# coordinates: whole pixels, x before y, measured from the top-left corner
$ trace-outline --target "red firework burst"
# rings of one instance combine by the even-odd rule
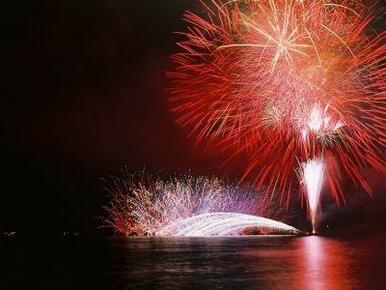
[[[178,122],[181,126],[190,128],[191,133],[197,140],[215,144],[215,148],[227,151],[230,159],[246,151],[250,158],[245,170],[244,178],[253,177],[257,186],[267,186],[270,192],[280,192],[288,203],[292,189],[298,186],[297,172],[301,163],[311,158],[322,158],[326,165],[326,181],[333,196],[338,202],[345,201],[341,185],[347,178],[371,194],[371,188],[364,176],[363,168],[371,167],[386,174],[386,164],[382,151],[386,143],[386,89],[385,32],[376,34],[369,26],[374,19],[371,9],[362,2],[343,0],[330,1],[272,0],[238,0],[230,1],[210,0],[202,3],[205,11],[203,17],[187,11],[184,18],[188,25],[187,32],[182,33],[184,40],[178,43],[181,51],[172,57],[177,67],[168,75],[173,79],[172,98],[173,110],[178,116]]]

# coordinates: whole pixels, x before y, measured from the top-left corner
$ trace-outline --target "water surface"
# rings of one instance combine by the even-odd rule
[[[386,277],[386,262],[381,238],[374,238],[349,240],[311,236],[307,237],[247,237],[213,238],[178,238],[162,239],[154,238],[125,240],[121,239],[112,241],[111,248],[115,256],[120,258],[115,262],[111,273],[123,288],[130,289],[148,288],[169,289],[314,289],[386,289],[383,282]]]
[[[17,238],[5,241],[2,248],[2,263],[5,270],[1,289],[274,289],[327,289],[386,289],[386,237],[332,238],[311,236],[307,237],[277,237],[185,238],[83,238],[48,240],[38,240]]]

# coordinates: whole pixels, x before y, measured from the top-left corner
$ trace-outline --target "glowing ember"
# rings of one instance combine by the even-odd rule
[[[303,181],[305,188],[307,196],[308,205],[313,229],[313,233],[315,233],[315,229],[316,215],[318,207],[320,195],[322,189],[324,178],[325,166],[323,161],[318,159],[312,159],[314,160],[309,160],[305,163],[302,164]]]
[[[300,233],[296,229],[281,222],[261,217],[262,215],[278,218],[282,212],[271,204],[269,209],[262,200],[262,194],[252,187],[227,184],[215,178],[195,177],[189,175],[165,180],[149,175],[141,174],[137,175],[130,175],[124,178],[113,178],[107,187],[111,194],[113,200],[107,210],[110,215],[106,223],[117,232],[128,236],[133,235],[184,236],[238,235],[249,231],[267,234],[291,234]]]

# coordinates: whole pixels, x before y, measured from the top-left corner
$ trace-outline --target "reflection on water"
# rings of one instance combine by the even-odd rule
[[[312,236],[301,240],[303,244],[301,256],[299,257],[300,263],[304,261],[303,268],[304,266],[304,273],[301,285],[303,286],[302,288],[318,290],[325,289],[330,285],[330,288],[334,287],[338,287],[334,281],[328,281],[327,272],[323,270],[330,265],[326,265],[326,261],[325,257],[331,257],[331,253],[325,253],[324,247],[324,243],[320,237]],[[339,272],[335,269],[331,271]],[[341,289],[342,285],[336,289]],[[338,283],[342,280],[337,280]]]
[[[158,289],[308,289],[316,290],[323,289],[383,289],[383,277],[382,270],[386,263],[384,252],[379,250],[386,240],[382,238],[370,238],[351,241],[312,236],[298,238],[292,237],[248,237],[218,238],[176,238],[162,239],[154,238],[114,239],[111,243],[111,250],[113,254],[113,263],[111,271],[111,275],[118,288],[127,289],[139,289],[143,288]]]
[[[365,289],[363,285],[361,286],[354,270],[351,274],[351,272],[355,267],[355,261],[350,253],[352,249],[348,245],[343,242],[325,238],[312,236],[299,240],[301,251],[298,256],[298,262],[304,270],[298,274],[303,278],[296,281],[299,283],[296,288],[301,289],[311,289],[315,290],[330,289]],[[361,259],[361,252],[356,249],[355,254],[355,259]]]

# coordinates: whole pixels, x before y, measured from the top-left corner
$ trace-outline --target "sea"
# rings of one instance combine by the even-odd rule
[[[386,289],[386,235],[373,235],[371,236],[341,237],[305,236],[266,236],[187,238],[166,238],[87,237],[79,236],[47,238],[21,237],[8,237],[1,240],[1,272],[0,289],[165,289],[296,289],[323,290],[334,289],[338,290],[351,289]]]

